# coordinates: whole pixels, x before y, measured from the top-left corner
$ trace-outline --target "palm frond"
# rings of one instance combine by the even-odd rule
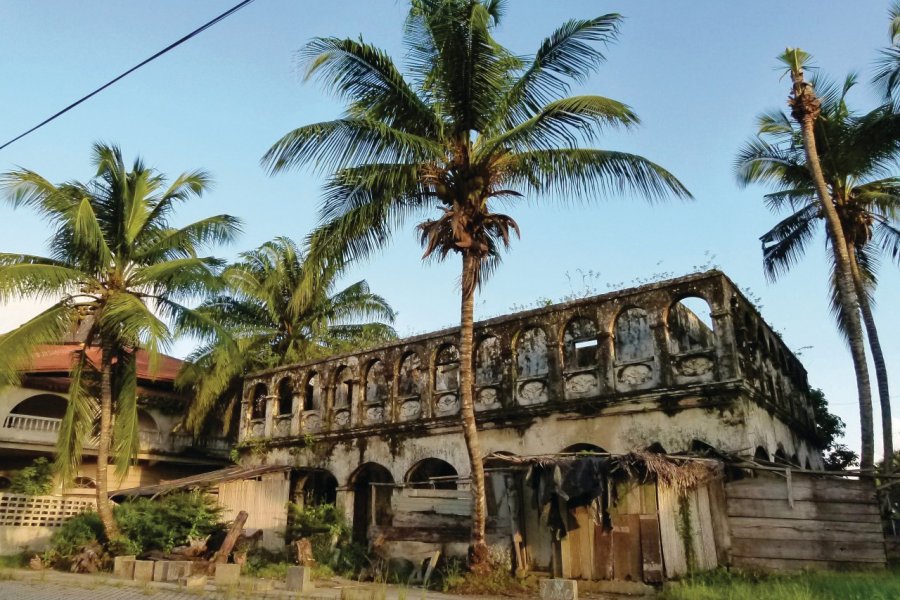
[[[818,221],[820,217],[818,203],[807,205],[781,221],[760,238],[762,244],[764,269],[767,279],[774,282],[800,260],[805,253],[807,245],[815,234]]]
[[[20,371],[27,369],[40,346],[58,342],[69,329],[76,317],[76,308],[68,301],[62,301],[52,306],[13,330],[0,335],[0,387],[7,385],[18,385],[20,378]]]
[[[114,370],[113,387],[115,394],[115,415],[113,431],[113,454],[116,472],[121,485],[130,467],[137,458],[140,448],[140,438],[137,402],[137,380],[136,357],[134,352],[125,351],[118,354]]]
[[[65,412],[57,439],[56,454],[54,461],[55,470],[65,488],[77,476],[83,453],[84,445],[91,437],[93,425],[98,417],[99,404],[96,398],[96,371],[88,359],[84,348],[73,352],[73,363],[70,373],[69,396]]]

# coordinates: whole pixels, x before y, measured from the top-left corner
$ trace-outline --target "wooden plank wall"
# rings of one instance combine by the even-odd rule
[[[680,493],[661,484],[658,488],[660,534],[665,567],[665,576],[669,578],[687,574],[691,572],[712,569],[719,564],[717,551],[715,519],[716,505],[709,500],[716,495],[710,493],[711,487],[721,485],[717,480],[706,485]]]
[[[287,472],[279,472],[264,475],[256,479],[240,480],[223,483],[218,488],[217,503],[223,507],[223,519],[232,521],[240,510],[246,510],[249,515],[245,528],[249,530],[261,529],[263,532],[262,545],[269,550],[278,550],[284,547],[284,535],[287,522],[287,511],[286,506],[289,499],[289,478]]]
[[[883,566],[885,562],[884,538],[875,489],[871,482],[792,473],[789,486],[787,477],[768,475],[731,482],[726,485],[727,516],[730,529],[732,566],[766,570],[798,570],[812,568],[840,569]]]
[[[654,583],[663,581],[663,572],[658,514],[656,484],[619,484],[616,489],[618,500],[610,509],[612,529],[607,529],[599,522],[597,508],[589,506],[579,507],[571,511],[570,520],[573,526],[560,544],[561,575],[566,578],[586,580],[616,580]]]

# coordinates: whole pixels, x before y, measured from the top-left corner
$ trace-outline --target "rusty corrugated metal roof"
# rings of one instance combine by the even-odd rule
[[[287,465],[261,465],[263,466],[249,467],[234,466],[187,477],[173,480],[154,485],[118,490],[109,492],[109,497],[120,497],[153,496],[180,489],[190,489],[211,487],[225,482],[253,478],[270,473],[288,471],[291,467]]]

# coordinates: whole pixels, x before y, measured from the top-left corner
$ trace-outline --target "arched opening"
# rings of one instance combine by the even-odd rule
[[[366,379],[365,398],[365,409],[364,414],[366,423],[379,423],[385,421],[385,410],[384,408],[389,396],[389,388],[386,375],[386,371],[384,363],[379,360],[375,360],[370,365],[367,371]]]
[[[808,456],[805,461],[804,466],[806,470],[812,470],[812,467]]]
[[[586,443],[576,443],[566,447],[561,450],[561,454],[604,454],[608,452],[601,447],[594,444]]]
[[[6,490],[10,488],[12,483],[10,479],[8,477],[4,476],[0,476],[0,491]]]
[[[500,342],[498,338],[493,336],[482,339],[475,350],[475,383],[480,386],[496,384],[500,382],[502,375],[502,362]]]
[[[666,454],[666,450],[662,444],[658,442],[654,442],[646,448],[645,452],[656,454]]]
[[[140,441],[142,445],[151,446],[157,445],[161,442],[159,426],[153,416],[143,408],[137,408],[138,428],[138,432]]]
[[[769,455],[766,449],[762,446],[758,446],[755,451],[754,455],[754,459],[760,461],[767,462],[771,461]]]
[[[293,411],[293,384],[290,378],[286,377],[281,379],[278,385],[278,415],[290,415]]]
[[[620,313],[616,320],[614,331],[616,361],[621,362],[631,362],[645,360],[654,357],[654,346],[648,313],[643,309],[636,307],[632,307]]]
[[[304,392],[303,411],[316,411],[321,409],[321,393],[318,384],[318,377],[316,372],[311,372],[307,378],[304,388]]]
[[[407,398],[418,397],[422,394],[424,378],[419,355],[413,352],[405,354],[400,364],[398,379],[398,393],[401,398]]]
[[[777,449],[773,458],[773,462],[784,464],[789,464],[786,455],[784,448],[780,443]]]
[[[293,489],[293,502],[305,507],[312,506],[319,506],[327,504],[335,504],[338,483],[335,477],[327,470],[303,470],[296,473],[296,482]]]
[[[67,407],[67,400],[63,397],[52,394],[40,394],[28,398],[19,403],[10,411],[10,415],[20,415],[56,419],[62,419],[65,415]]]
[[[595,322],[591,319],[579,317],[571,319],[565,328],[563,341],[564,345],[564,367],[567,371],[596,368],[598,360],[598,329]]]
[[[704,299],[697,297],[686,297],[673,304],[668,311],[668,329],[670,350],[673,354],[678,354],[709,349],[714,346],[714,333],[710,307]]]
[[[435,362],[435,382],[434,387],[437,392],[444,392],[457,390],[459,386],[459,354],[456,346],[450,344],[446,344],[439,349],[436,355]]]
[[[366,463],[356,470],[350,481],[354,494],[353,523],[353,541],[366,545],[368,537],[368,529],[370,525],[388,525],[392,519],[391,502],[394,480],[388,469],[376,463]]]
[[[541,328],[533,328],[525,331],[518,337],[516,345],[517,374],[520,379],[543,377],[549,372],[547,337],[546,333]]]
[[[349,367],[343,366],[338,369],[335,379],[335,385],[334,406],[335,410],[344,409],[349,409],[353,400],[354,384],[354,380],[352,371]]]
[[[267,395],[268,397],[268,390],[265,384],[259,382],[253,389],[252,395],[250,401],[250,418],[253,420],[261,420],[265,418]]]
[[[413,488],[453,490],[457,489],[458,472],[452,465],[443,460],[435,458],[428,458],[420,461],[411,467],[406,476],[406,483]]]

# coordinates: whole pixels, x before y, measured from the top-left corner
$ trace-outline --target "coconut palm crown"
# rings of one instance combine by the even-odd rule
[[[200,254],[207,245],[230,241],[239,232],[239,220],[226,215],[213,216],[182,227],[172,226],[173,210],[201,195],[211,184],[207,173],[199,170],[181,174],[170,183],[138,158],[128,170],[118,147],[96,143],[92,154],[97,176],[85,183],[74,181],[56,185],[32,171],[19,168],[0,177],[0,189],[9,205],[34,209],[53,227],[49,256],[0,253],[0,302],[26,298],[52,301],[51,306],[16,329],[0,336],[0,385],[15,384],[41,345],[56,343],[80,325],[87,330],[85,343],[75,353],[67,408],[58,440],[56,465],[64,483],[72,479],[80,463],[84,443],[96,429],[99,433],[97,470],[98,511],[110,540],[119,537],[107,497],[107,463],[111,452],[118,472],[123,475],[139,449],[138,435],[135,356],[138,348],[149,354],[151,370],[174,339],[168,322],[189,311],[184,302],[217,289],[220,260]],[[88,355],[89,348],[100,349],[100,364],[93,364]]]
[[[366,257],[387,245],[394,229],[415,218],[426,258],[443,259],[454,253],[462,256],[460,411],[472,471],[474,564],[484,563],[484,477],[473,409],[472,340],[473,300],[476,287],[494,269],[519,228],[512,217],[497,210],[499,206],[514,207],[527,200],[566,204],[595,201],[629,192],[654,201],[668,196],[689,197],[687,189],[667,170],[638,155],[592,147],[608,129],[635,127],[640,121],[632,109],[619,101],[593,94],[569,96],[573,84],[584,84],[605,60],[603,47],[617,38],[621,17],[615,14],[567,21],[542,42],[534,56],[520,57],[505,48],[493,37],[508,3],[502,0],[412,0],[404,31],[408,59],[403,73],[386,52],[359,39],[315,38],[299,52],[308,78],[316,78],[347,105],[339,119],[299,127],[283,136],[263,157],[263,164],[273,173],[304,166],[327,176],[318,229],[311,236],[310,258],[320,263]]]
[[[187,359],[177,383],[194,391],[194,399],[187,420],[188,427],[197,435],[208,423],[208,416],[216,414],[222,417],[222,425],[227,426],[242,388],[242,377],[251,371],[319,358],[328,355],[369,346],[397,338],[390,324],[396,315],[385,299],[371,292],[365,279],[338,291],[334,289],[342,270],[333,263],[315,278],[317,286],[307,294],[301,293],[307,267],[304,253],[289,238],[279,237],[240,255],[240,260],[223,270],[224,292],[203,302],[195,311],[185,314],[179,325],[181,331],[198,336],[204,343]]]

